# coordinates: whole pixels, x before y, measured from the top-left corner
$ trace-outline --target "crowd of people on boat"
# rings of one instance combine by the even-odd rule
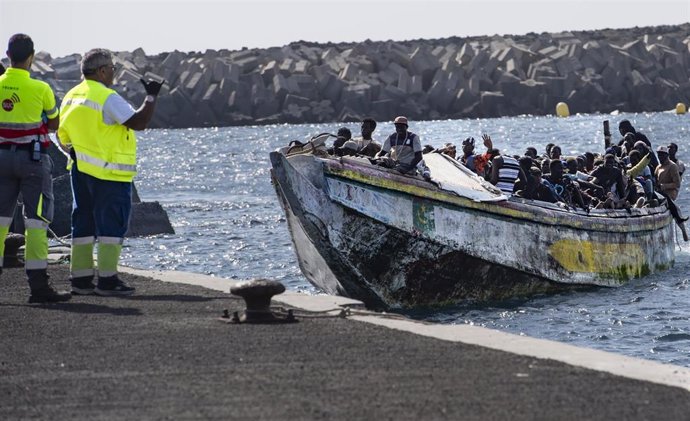
[[[578,155],[564,156],[560,145],[549,143],[541,156],[535,147],[527,147],[522,155],[502,154],[489,135],[483,134],[481,139],[486,150],[482,153],[476,151],[475,139],[471,136],[462,141],[462,153],[459,157],[454,143],[447,143],[440,147],[422,146],[419,136],[408,130],[408,119],[400,115],[394,119],[395,130],[381,145],[372,138],[377,122],[368,117],[361,122],[361,137],[353,139],[348,128],[338,130],[338,137],[329,153],[339,156],[353,155],[367,157],[375,164],[394,169],[405,175],[421,174],[429,178],[423,159],[424,153],[442,153],[459,162],[475,174],[494,185],[505,194],[553,203],[565,208],[586,210],[595,209],[626,209],[658,206],[665,202],[671,202],[668,207],[675,208],[672,202],[678,197],[685,164],[677,158],[678,145],[674,143],[654,149],[647,136],[634,128],[629,119],[619,122],[620,142],[607,142],[605,154],[586,152]]]

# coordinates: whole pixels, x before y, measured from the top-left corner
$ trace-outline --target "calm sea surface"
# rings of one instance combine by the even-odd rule
[[[122,263],[141,268],[188,271],[235,279],[266,277],[282,281],[289,289],[317,293],[301,274],[296,261],[284,216],[271,185],[268,153],[294,139],[303,140],[323,131],[335,132],[341,126],[348,126],[356,136],[359,124],[327,124],[175,130],[150,130],[140,134],[140,172],[135,181],[143,201],[160,201],[168,213],[177,234],[126,240]],[[675,267],[669,271],[637,280],[621,288],[569,293],[480,307],[459,306],[447,309],[412,313],[413,317],[452,324],[465,323],[690,367],[690,248],[684,244],[677,246]],[[472,136],[480,142],[481,133],[489,133],[502,153],[521,154],[527,146],[535,146],[541,153],[547,143],[561,144],[564,155],[603,151],[602,120],[610,119],[614,140],[618,141],[617,124],[624,118],[630,119],[638,130],[647,134],[655,147],[673,142],[679,145],[679,157],[690,164],[690,115],[680,116],[669,113],[585,115],[563,119],[531,116],[494,119],[411,122],[410,130],[420,135],[423,144],[439,146],[446,142],[460,143],[465,137]],[[690,192],[685,184],[681,190],[679,203],[686,214],[690,214]],[[392,123],[379,123],[374,137],[381,140],[393,130]]]

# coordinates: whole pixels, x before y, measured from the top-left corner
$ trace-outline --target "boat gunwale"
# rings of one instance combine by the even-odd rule
[[[620,232],[628,233],[659,230],[671,222],[670,212],[664,207],[632,209],[636,214],[631,214],[624,210],[593,210],[589,213],[579,210],[567,210],[548,203],[514,197],[506,200],[494,201],[476,201],[439,188],[435,184],[411,177],[396,174],[385,168],[362,164],[353,160],[314,157],[321,161],[326,176],[336,177],[385,190],[390,190],[458,207],[491,214],[502,217],[553,226],[562,226],[587,231]]]

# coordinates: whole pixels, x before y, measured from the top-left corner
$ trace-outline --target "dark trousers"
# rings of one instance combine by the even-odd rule
[[[119,182],[99,179],[84,173],[79,172],[76,163],[71,170],[71,179],[73,195],[72,226],[72,237],[75,238],[92,236],[97,237],[124,237],[128,227],[131,210],[131,204],[132,184],[128,182]]]

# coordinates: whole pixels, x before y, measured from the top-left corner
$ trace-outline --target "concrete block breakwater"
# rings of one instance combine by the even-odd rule
[[[296,42],[283,47],[182,53],[178,51],[148,57],[142,49],[116,53],[118,91],[137,105],[145,94],[138,81],[141,76],[166,79],[167,83],[160,98],[154,127],[195,127],[256,124],[355,121],[366,115],[386,122],[401,113],[413,119],[480,118],[527,114],[541,115],[553,113],[557,102],[566,101],[572,113],[623,111],[656,111],[672,109],[679,102],[690,103],[690,22],[683,25],[592,31],[424,40],[323,44]],[[35,74],[50,83],[60,97],[79,80],[79,54],[53,59],[47,53],[38,53],[34,65]]]

